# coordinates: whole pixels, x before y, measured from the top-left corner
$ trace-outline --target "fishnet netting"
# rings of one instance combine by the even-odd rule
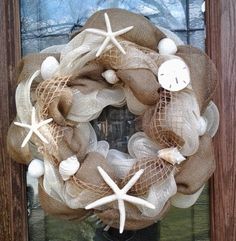
[[[157,157],[149,157],[151,158],[146,157],[148,158],[143,158],[136,163],[134,165],[125,178],[122,180],[121,185],[122,187],[133,177],[135,173],[136,173],[143,168],[144,172],[140,178],[134,185],[130,190],[129,193],[134,195],[141,196],[146,194],[151,186],[156,183],[161,183],[168,178],[171,173],[175,170],[175,167],[172,165]]]
[[[119,69],[131,69],[146,68],[150,68],[155,73],[158,69],[155,61],[151,58],[150,58],[149,54],[155,52],[151,50],[144,47],[139,46],[131,42],[125,41],[120,41],[120,43],[126,52],[126,55],[122,54],[118,48],[114,47],[113,47],[101,55],[98,59],[99,62],[103,64],[106,68]]]
[[[66,86],[67,82],[70,80],[70,76],[66,76],[64,77],[56,77],[49,80],[44,81],[39,84],[36,90],[36,93],[37,103],[40,108],[40,117],[45,119],[48,118],[48,112],[50,104],[58,97],[59,97],[62,92]],[[62,138],[66,127],[63,127],[52,121],[49,125],[50,134],[51,134],[55,143],[58,143]],[[44,150],[45,152],[51,146],[47,144],[46,150]],[[51,153],[55,152],[52,150],[48,150]]]
[[[101,194],[99,195],[104,196],[110,193],[112,193],[111,188],[105,183],[102,184],[98,186],[99,185],[90,184],[92,183],[85,182],[79,179],[74,176],[73,175],[73,179],[78,187],[79,188],[82,190],[86,189],[98,194]]]
[[[48,109],[50,105],[54,100],[55,98],[59,97],[61,93],[66,86],[68,81],[70,80],[70,76],[67,76],[63,77],[56,77],[49,80],[44,81],[39,84],[36,90],[37,101],[40,107],[40,113],[42,117],[46,118],[48,115]]]
[[[176,98],[176,94],[167,90],[161,90],[161,91],[159,100],[154,110],[146,113],[143,120],[143,128],[147,135],[159,144],[165,148],[170,147],[176,147],[180,150],[183,145],[184,141],[181,137],[183,121],[183,108],[181,104],[177,106],[173,104]],[[168,108],[168,113],[166,112]]]

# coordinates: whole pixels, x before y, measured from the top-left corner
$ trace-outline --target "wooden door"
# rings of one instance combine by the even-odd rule
[[[221,116],[220,128],[215,139],[215,147],[217,163],[217,169],[211,181],[211,231],[212,241],[232,241],[236,240],[236,193],[235,189],[236,183],[236,139],[235,135],[236,115],[235,95],[236,91],[236,66],[235,62],[236,58],[236,35],[235,31],[236,13],[236,2],[233,0],[223,1],[225,0],[214,1],[206,0],[207,48],[208,53],[216,64],[219,72],[219,87],[215,99],[220,110]],[[0,82],[1,120],[1,135],[0,140],[1,148],[0,173],[0,240],[15,241],[23,241],[28,239],[28,235],[26,211],[26,188],[24,168],[22,166],[12,162],[7,154],[6,137],[8,126],[15,114],[14,93],[16,84],[14,77],[14,69],[21,55],[20,46],[20,34],[19,1],[15,0],[1,0],[0,5],[1,26],[0,31],[0,68],[1,78]]]

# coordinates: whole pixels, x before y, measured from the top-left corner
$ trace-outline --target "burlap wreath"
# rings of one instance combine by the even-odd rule
[[[171,205],[185,207],[189,206],[188,200],[194,200],[191,205],[196,201],[204,185],[213,173],[215,166],[211,140],[217,129],[218,123],[218,111],[211,99],[216,87],[217,77],[215,67],[207,55],[200,50],[190,46],[179,45],[180,41],[174,39],[178,51],[172,54],[161,54],[157,49],[159,42],[169,36],[142,16],[119,9],[107,9],[93,14],[79,33],[74,33],[70,42],[61,49],[54,48],[54,53],[49,49],[37,54],[28,55],[21,60],[17,72],[18,87],[16,93],[17,117],[8,130],[8,150],[12,157],[20,163],[27,164],[33,175],[39,178],[39,197],[43,208],[48,214],[67,219],[81,219],[95,213],[106,225],[119,228],[121,214],[116,201],[95,207],[88,212],[85,207],[97,200],[113,194],[112,190],[102,177],[97,168],[101,167],[121,189],[139,172],[143,172],[127,193],[131,196],[145,200],[155,206],[155,210],[125,201],[126,220],[124,229],[139,229],[150,225],[163,217]],[[111,105],[118,108],[126,104],[129,111],[138,116],[141,121],[140,130],[131,137],[128,144],[128,154],[110,148],[106,140],[98,141],[90,121],[97,118],[106,106]],[[183,90],[173,92],[163,88],[158,79],[158,70],[163,63],[173,59],[181,59],[189,67],[191,82]],[[110,42],[99,56],[95,56],[105,38],[85,30],[90,29],[108,30],[104,18],[105,12],[109,18],[113,33],[131,25],[132,29],[116,38],[126,53],[124,54]],[[39,134],[33,132],[28,141],[22,148],[22,144],[29,132],[27,127],[23,128],[19,123],[30,125],[34,109],[36,124],[49,119],[48,123],[42,125],[37,129],[45,139],[40,138]]]

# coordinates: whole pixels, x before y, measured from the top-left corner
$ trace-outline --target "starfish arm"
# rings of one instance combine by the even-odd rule
[[[48,140],[39,132],[40,131],[36,129],[33,131],[44,143],[48,144]]]
[[[96,57],[99,57],[102,52],[103,52],[110,40],[110,37],[106,37],[106,38],[100,47],[96,54]]]
[[[107,14],[107,13],[104,14],[106,26],[108,34],[109,33],[113,32],[112,31],[112,30],[109,18]]]
[[[101,36],[105,36],[106,37],[107,36],[107,32],[104,31],[99,29],[89,28],[87,29],[85,29],[85,31],[91,33]]]
[[[130,27],[127,27],[123,29],[117,31],[112,34],[115,36],[115,37],[123,34],[131,30],[132,28],[133,30],[133,26],[128,26]]]
[[[113,35],[111,38],[111,40],[116,47],[124,54],[126,54],[125,50],[123,48],[120,44],[115,38]]]
[[[35,119],[36,115],[36,111],[34,106],[32,109],[31,120],[31,125],[34,125],[36,122],[36,117]]]
[[[149,202],[148,202],[144,200],[143,199],[128,195],[125,195],[124,198],[125,201],[135,204],[141,205],[147,207],[151,209],[155,209],[155,206]]]
[[[118,200],[118,205],[120,216],[120,225],[119,232],[122,233],[123,233],[123,232],[125,225],[126,216],[125,205],[123,200]]]
[[[33,132],[32,128],[28,133],[23,142],[21,146],[22,148],[25,147],[25,146],[30,139],[33,133]]]
[[[53,118],[48,118],[50,119],[47,119],[43,121],[41,121],[41,122],[37,124],[37,128],[38,128],[49,123],[53,121]]]
[[[143,174],[144,170],[142,169],[140,170],[136,173],[135,174],[128,182],[123,188],[122,191],[123,193],[127,193],[137,181],[141,176]]]
[[[120,189],[119,188],[116,184],[104,170],[99,166],[97,167],[100,174],[109,187],[115,192],[113,193],[120,193]]]
[[[106,204],[112,202],[116,200],[116,195],[112,194],[114,195],[112,195],[105,197],[102,198],[92,203],[88,204],[85,208],[86,210],[95,208]]]
[[[15,125],[26,128],[31,129],[31,126],[27,124],[16,122],[14,122]]]

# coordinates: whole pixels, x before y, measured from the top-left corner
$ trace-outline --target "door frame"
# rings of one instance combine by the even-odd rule
[[[236,57],[236,0],[220,0],[216,1],[210,0],[206,0],[206,14],[207,52],[216,64],[219,74],[219,86],[214,100],[219,108],[221,117],[220,126],[218,133],[214,139],[217,168],[210,182],[211,216],[211,241],[232,241],[236,240],[236,166],[236,134],[234,129],[236,126],[236,100],[235,96],[236,90],[236,63],[235,65]],[[16,0],[0,0],[0,7],[1,24],[0,31],[0,68],[1,78],[0,82],[1,124],[1,133],[0,142],[1,148],[0,173],[0,236],[9,241],[27,241],[28,239],[26,188],[25,169],[22,165],[16,163],[10,159],[7,153],[6,137],[9,124],[13,119],[15,115],[15,110],[14,95],[16,84],[14,76],[14,70],[21,56],[20,27],[20,1]]]
[[[25,170],[24,166],[12,161],[7,153],[6,137],[9,124],[15,116],[15,103],[14,99],[16,84],[14,70],[21,56],[20,29],[20,2],[17,0],[0,0],[0,14],[1,18],[0,35],[0,82],[0,114],[1,123],[0,124],[1,129],[0,144],[1,149],[0,166],[0,239],[8,241],[28,241],[27,213],[26,208],[27,203],[26,198],[26,189]]]
[[[214,139],[214,145],[217,168],[211,180],[210,186],[211,214],[211,233],[212,241],[232,241],[236,240],[236,130],[235,132],[236,124],[236,61],[236,0],[219,0],[215,1],[211,0],[206,0],[206,10],[207,40],[207,52],[216,65],[219,75],[219,85],[216,92],[214,100],[219,108],[220,114],[220,126],[217,134]]]

